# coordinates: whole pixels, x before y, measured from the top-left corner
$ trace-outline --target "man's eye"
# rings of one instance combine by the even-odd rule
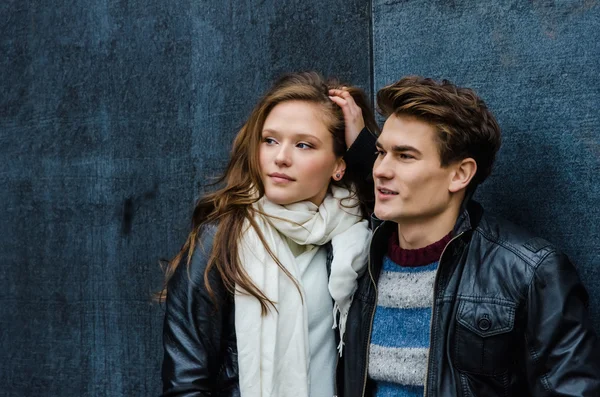
[[[385,153],[381,150],[376,150],[375,153],[378,156],[383,156]]]
[[[406,160],[415,158],[413,156],[406,154],[403,153],[399,154],[399,156],[400,158]]]

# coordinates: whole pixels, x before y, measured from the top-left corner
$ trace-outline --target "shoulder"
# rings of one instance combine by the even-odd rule
[[[526,296],[528,290],[546,285],[554,285],[556,289],[560,289],[580,284],[577,271],[566,255],[550,242],[507,220],[491,214],[484,214],[474,231],[471,241],[470,254],[474,254],[473,258],[479,258],[472,263],[480,266],[484,263],[490,274],[500,275],[505,285],[511,285],[516,287],[520,296]]]
[[[168,289],[170,290],[190,284],[196,288],[204,289],[204,277],[211,253],[217,229],[217,224],[210,224],[203,227],[195,243],[191,257],[188,264],[189,251],[184,254],[174,273],[169,281]],[[215,272],[211,272],[211,279],[215,278]]]
[[[195,243],[195,245],[190,262],[190,271],[194,273],[198,272],[203,274],[206,269],[211,252],[213,248],[215,236],[216,235],[218,226],[215,224],[210,224],[203,227]]]
[[[545,261],[548,257],[564,256],[557,247],[545,239],[536,235],[525,229],[503,218],[486,212],[481,218],[474,232],[494,248],[502,251],[508,255],[513,255],[534,268],[536,268]]]

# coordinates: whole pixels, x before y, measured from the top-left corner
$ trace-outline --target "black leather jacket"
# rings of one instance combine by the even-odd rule
[[[434,286],[429,358],[425,390],[425,397],[460,396],[464,397],[557,396],[600,397],[600,345],[591,325],[587,311],[588,296],[574,268],[566,257],[547,242],[531,235],[509,222],[484,214],[481,206],[471,201],[458,220],[451,240],[441,256]],[[373,388],[367,374],[370,337],[377,296],[377,284],[390,233],[397,225],[392,222],[383,222],[375,231],[371,245],[368,271],[361,279],[351,308],[346,330],[344,356],[338,367],[338,390],[343,390],[342,397],[372,396]]]
[[[209,296],[204,283],[204,275],[209,254],[212,247],[216,226],[211,226],[203,233],[192,258],[189,268],[182,263],[169,281],[163,330],[164,357],[162,367],[163,397],[240,397],[239,385],[233,296],[227,292],[217,272],[209,273],[209,279],[215,295],[214,300]],[[363,174],[366,184],[372,187],[372,180],[369,181],[371,166],[373,162],[373,136],[365,129],[344,157],[349,170]],[[329,270],[332,258],[331,247],[328,243],[327,265]],[[370,156],[363,156],[366,150]]]
[[[163,331],[164,357],[162,367],[163,397],[199,397],[204,396],[239,397],[237,354],[234,314],[233,297],[225,288],[216,270],[208,275],[215,294],[214,302],[205,288],[204,275],[216,228],[212,227],[204,231],[200,242],[194,252],[189,268],[183,263],[179,265],[169,281]]]
[[[163,330],[164,355],[162,369],[163,397],[209,397],[240,397],[234,311],[234,299],[224,286],[222,280],[215,270],[208,275],[215,294],[214,301],[209,295],[204,282],[204,274],[216,231],[216,226],[210,226],[202,235],[200,242],[194,252],[189,268],[183,263],[179,265],[169,281]],[[330,244],[326,244],[327,256],[326,264],[329,272],[333,256],[333,252]]]

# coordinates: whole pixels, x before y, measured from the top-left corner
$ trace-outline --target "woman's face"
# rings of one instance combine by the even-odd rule
[[[319,206],[326,195],[331,178],[343,173],[345,166],[343,159],[336,156],[333,147],[333,138],[328,130],[322,108],[311,102],[295,100],[283,102],[275,106],[268,115],[263,126],[261,142],[259,148],[259,159],[261,176],[267,198],[277,204],[284,205],[307,200]]]

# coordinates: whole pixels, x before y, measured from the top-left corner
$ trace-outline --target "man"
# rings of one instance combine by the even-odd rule
[[[382,223],[375,229],[371,245],[368,271],[360,280],[348,318],[344,352],[338,368],[338,390],[343,397],[364,396],[483,396],[600,396],[600,347],[587,314],[588,296],[573,267],[566,257],[547,241],[529,234],[511,223],[487,214],[471,197],[474,190],[489,175],[500,144],[500,128],[485,104],[472,90],[417,77],[408,77],[381,89],[377,96],[378,108],[387,119],[376,144],[377,154],[373,170],[376,197],[374,212]],[[353,150],[369,141],[368,134],[361,133]]]

